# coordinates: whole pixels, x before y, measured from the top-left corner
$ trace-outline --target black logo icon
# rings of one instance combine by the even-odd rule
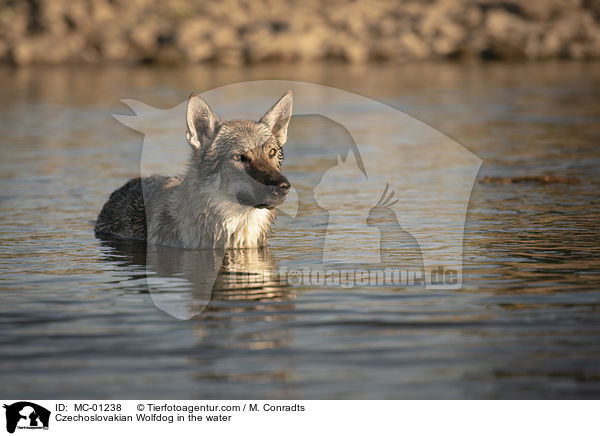
[[[9,433],[13,433],[17,427],[27,429],[47,429],[49,424],[49,420],[51,412],[45,408],[31,402],[22,401],[3,406],[6,410],[6,428]]]

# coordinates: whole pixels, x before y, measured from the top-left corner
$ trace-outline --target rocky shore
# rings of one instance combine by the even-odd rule
[[[573,59],[600,59],[600,0],[434,0],[430,1],[342,0],[327,1],[317,0],[163,0],[0,0],[0,62],[17,65],[79,63],[195,63],[212,62],[235,65],[273,61],[297,62],[332,59],[355,63],[378,61],[398,62],[442,58],[474,58],[511,60],[560,58]]]

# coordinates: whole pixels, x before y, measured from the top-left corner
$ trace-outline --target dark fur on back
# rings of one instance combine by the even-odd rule
[[[146,226],[146,217],[141,178],[133,178],[120,188],[112,193],[99,214],[95,227],[96,232],[119,235],[124,237],[133,239],[146,240],[147,231]]]
[[[117,235],[130,239],[147,240],[147,222],[145,202],[151,203],[154,195],[158,189],[175,178],[155,175],[143,179],[138,177],[130,180],[124,185],[112,193],[99,214],[95,227],[95,232]]]

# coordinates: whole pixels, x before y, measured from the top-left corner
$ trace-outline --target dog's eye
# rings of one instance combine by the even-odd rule
[[[272,158],[273,157],[277,154],[277,150],[278,149],[274,148],[270,150],[268,155]]]
[[[232,160],[237,161],[242,161],[243,156],[240,154],[233,154],[232,156]]]

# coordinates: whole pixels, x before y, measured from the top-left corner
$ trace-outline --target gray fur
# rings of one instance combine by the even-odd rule
[[[155,176],[133,179],[112,194],[100,213],[95,228],[96,232],[113,234],[126,238],[144,240],[157,244],[190,248],[239,248],[263,246],[267,243],[267,233],[275,217],[274,208],[284,201],[290,186],[280,169],[289,121],[291,116],[292,98],[290,90],[275,104],[259,122],[244,120],[222,122],[199,96],[192,94],[188,102],[187,119],[187,138],[192,150],[186,175],[175,177]]]

